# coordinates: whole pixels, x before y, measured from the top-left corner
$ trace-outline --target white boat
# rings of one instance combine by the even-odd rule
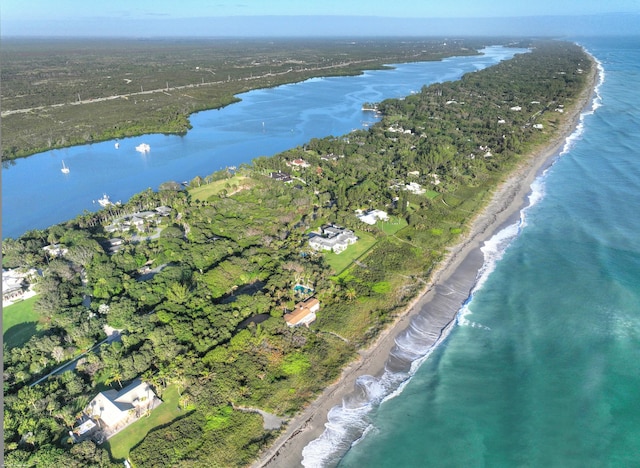
[[[65,164],[63,160],[62,161],[62,165],[61,172],[65,174],[67,174],[71,171],[70,170]]]
[[[119,149],[119,142],[116,142],[115,145],[115,149]]]
[[[98,200],[98,202],[101,206],[105,207],[111,205],[112,203],[110,200],[109,196],[107,194],[103,194],[103,197]]]
[[[135,147],[136,151],[143,153],[146,153],[150,151],[150,147],[148,144],[144,143],[141,144]]]

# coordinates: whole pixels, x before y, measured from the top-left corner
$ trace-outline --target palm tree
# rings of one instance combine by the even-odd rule
[[[121,390],[123,388],[121,380],[122,380],[122,374],[120,369],[116,368],[111,371],[111,376],[107,379],[105,381],[105,385],[110,385],[113,381],[118,382]]]
[[[54,416],[54,418],[59,420],[67,427],[72,430],[74,426],[77,419],[74,410],[69,406],[63,406]]]

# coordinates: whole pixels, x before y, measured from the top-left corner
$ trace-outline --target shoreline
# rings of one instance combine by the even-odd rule
[[[358,352],[360,357],[345,367],[337,380],[326,388],[316,399],[290,420],[285,430],[261,455],[251,466],[255,468],[270,467],[302,467],[302,449],[324,432],[329,410],[343,402],[343,398],[353,392],[356,379],[364,375],[380,376],[389,364],[388,359],[395,344],[395,338],[405,330],[414,316],[421,314],[428,317],[433,337],[433,348],[446,338],[456,319],[459,310],[475,285],[478,272],[484,263],[484,258],[480,249],[483,244],[506,226],[513,223],[515,218],[526,205],[526,200],[531,191],[531,185],[538,176],[553,163],[562,150],[568,137],[574,132],[580,122],[580,117],[592,102],[599,75],[597,61],[589,54],[592,64],[592,69],[586,86],[557,130],[557,134],[546,145],[531,152],[495,190],[486,206],[469,222],[469,230],[459,243],[448,248],[448,253],[431,275],[426,285],[387,328],[380,334],[371,346]]]
[[[228,106],[242,101],[240,95],[253,91],[269,89],[287,85],[297,84],[308,80],[321,78],[359,76],[369,71],[393,69],[395,64],[442,61],[448,58],[481,55],[479,47],[474,54],[467,54],[460,50],[456,54],[419,60],[398,60],[402,57],[391,58],[390,62],[380,59],[374,59],[352,60],[347,63],[322,67],[306,70],[321,72],[328,70],[337,72],[312,74],[288,81],[277,83],[260,85],[232,93],[229,102],[222,99],[220,103],[212,106],[206,105],[202,108],[191,111],[183,116],[187,127],[182,129],[160,128],[151,131],[125,133],[119,136],[113,136],[102,138],[98,135],[95,140],[43,147],[24,154],[3,158],[5,162],[28,158],[45,152],[121,139],[134,138],[152,134],[175,135],[185,135],[192,129],[190,118],[196,113],[223,109]],[[177,86],[87,99],[80,101],[59,103],[28,108],[13,109],[0,112],[0,117],[30,113],[34,111],[45,111],[49,109],[69,106],[84,105],[129,98],[141,95],[151,95],[170,91],[220,85],[226,81],[214,81]],[[283,76],[292,72],[268,73],[263,75],[237,78],[237,82],[247,82],[275,76]],[[347,67],[348,73],[340,73]],[[357,66],[350,70],[351,66]]]

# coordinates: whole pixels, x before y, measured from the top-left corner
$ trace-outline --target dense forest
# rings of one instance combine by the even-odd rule
[[[586,84],[593,65],[581,47],[563,42],[535,42],[530,52],[454,81],[431,85],[406,98],[376,103],[383,120],[367,130],[315,140],[270,158],[259,158],[236,169],[195,177],[186,190],[172,182],[134,196],[125,204],[82,215],[70,221],[2,242],[3,268],[42,270],[33,307],[42,319],[38,331],[28,341],[4,350],[4,436],[6,465],[80,467],[121,465],[122,453],[137,467],[186,466],[247,466],[279,432],[263,429],[261,416],[238,408],[256,408],[285,417],[294,415],[317,395],[413,298],[450,245],[463,236],[474,214],[486,203],[492,191],[528,152],[548,142]],[[175,416],[153,427],[137,445],[121,449],[117,436],[102,444],[98,434],[72,444],[69,435],[93,395],[110,388],[119,389],[138,377],[150,384],[158,396],[175,410]],[[317,252],[309,247],[309,235],[328,223],[354,230],[359,241],[340,254]],[[308,327],[288,327],[282,316],[311,294],[321,302],[316,321]],[[122,216],[160,207],[170,207],[168,214],[138,228],[108,229]],[[383,209],[391,220],[370,225],[356,218],[355,210]],[[76,368],[36,382],[58,366],[80,355]],[[119,339],[93,347],[106,338],[105,325],[121,331]],[[43,247],[57,244],[65,253],[53,256]],[[269,176],[279,171],[290,175],[287,182]],[[114,250],[112,239],[122,239]]]

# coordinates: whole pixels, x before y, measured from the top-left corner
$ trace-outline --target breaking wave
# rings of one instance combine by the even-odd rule
[[[514,223],[505,227],[485,242],[482,248],[483,262],[470,293],[460,297],[461,291],[442,291],[440,295],[462,298],[457,303],[459,308],[456,318],[436,334],[430,326],[428,318],[420,314],[415,315],[406,329],[395,338],[395,345],[388,358],[384,373],[379,377],[365,375],[357,378],[353,392],[344,397],[342,404],[334,407],[329,411],[324,433],[303,448],[303,467],[310,468],[336,466],[348,450],[362,440],[369,433],[376,430],[371,419],[372,412],[381,404],[401,394],[403,390],[419,367],[450,332],[454,325],[478,327],[490,330],[481,324],[471,321],[469,317],[472,313],[470,307],[474,294],[481,289],[508,247],[526,225],[527,212],[545,197],[545,180],[549,167],[532,183],[527,205],[521,210],[519,219]],[[599,80],[594,89],[594,96],[589,108],[581,113],[577,126],[573,133],[567,137],[559,156],[566,154],[581,137],[584,131],[584,118],[594,113],[602,104],[600,90],[605,78],[604,68],[599,61],[595,58],[599,73]]]

